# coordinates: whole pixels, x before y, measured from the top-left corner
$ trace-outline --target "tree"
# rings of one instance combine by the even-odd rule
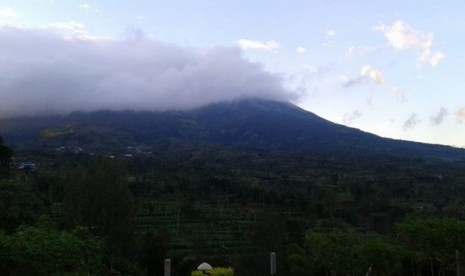
[[[0,181],[0,229],[10,233],[12,232],[21,225],[33,225],[38,217],[47,211],[41,199],[36,195],[32,189],[30,182],[26,182],[12,179],[4,179]]]
[[[74,229],[68,232],[61,232],[49,227],[41,226],[21,226],[16,233],[9,235],[0,233],[0,275],[98,275],[102,273],[104,269],[105,246],[102,240],[91,235],[88,229],[80,227]]]
[[[298,276],[311,275],[312,267],[309,261],[308,255],[305,249],[295,244],[291,244],[288,248],[287,257],[286,261],[289,269],[289,276]]]
[[[452,218],[446,218],[430,217],[428,218],[409,218],[397,225],[398,234],[402,241],[406,243],[411,253],[413,258],[417,265],[417,274],[420,275],[423,267],[430,267],[431,274],[434,274],[434,271],[438,271],[438,275],[442,271],[455,269],[455,249],[465,253],[465,222]]]
[[[384,236],[377,236],[379,237],[367,239],[362,241],[356,253],[360,262],[360,266],[365,269],[371,267],[373,272],[379,275],[400,275],[402,270],[402,261],[407,257],[408,253],[400,244]]]
[[[3,139],[0,135],[0,178],[8,177],[9,173],[9,165],[12,160],[13,155],[14,153],[12,149],[8,147],[3,144]]]
[[[90,227],[98,235],[106,238],[113,253],[122,256],[128,256],[132,253],[134,242],[134,230],[137,211],[135,201],[128,186],[127,175],[126,171],[123,165],[117,161],[105,159],[100,157],[94,160],[88,167],[78,168],[71,176],[66,198],[66,207],[68,218],[73,225],[80,225]]]
[[[355,252],[358,241],[355,233],[348,231],[334,230],[326,233],[314,230],[310,230],[306,234],[305,246],[310,258],[312,266],[319,270],[322,268],[326,271],[326,274],[330,273],[340,273],[349,274],[354,269],[356,262]]]

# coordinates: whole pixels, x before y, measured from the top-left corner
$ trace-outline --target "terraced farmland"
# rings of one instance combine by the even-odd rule
[[[243,252],[252,246],[248,240],[244,235],[254,220],[255,216],[255,212],[245,208],[215,205],[208,203],[197,203],[190,206],[185,206],[176,202],[156,201],[152,201],[142,204],[138,219],[138,230],[141,232],[152,230],[157,231],[164,231],[168,233],[170,238],[169,247],[169,251],[170,255],[177,256],[190,253],[200,246],[205,247],[207,252],[220,251],[231,253]]]

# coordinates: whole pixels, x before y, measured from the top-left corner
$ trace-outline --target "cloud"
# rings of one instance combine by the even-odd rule
[[[345,87],[349,87],[369,82],[373,82],[377,84],[381,84],[384,82],[384,78],[382,72],[374,68],[370,65],[363,65],[360,71],[360,76],[356,78],[352,79],[351,79],[346,76],[344,76],[340,78],[343,82],[343,86]]]
[[[261,64],[251,62],[245,59],[242,52],[239,48],[216,47],[207,49],[194,49],[178,47],[149,39],[139,34],[125,39],[95,40],[66,39],[49,29],[25,29],[13,27],[0,27],[0,43],[2,50],[0,56],[0,117],[60,113],[66,113],[76,110],[88,111],[101,109],[120,110],[124,109],[145,110],[175,110],[195,108],[216,102],[247,98],[259,98],[288,101],[296,99],[296,94],[285,89],[279,76],[266,72]]]
[[[356,110],[349,113],[345,113],[343,119],[343,124],[348,125],[352,124],[354,121],[355,120],[361,117],[362,115],[359,110]]]
[[[296,47],[296,52],[300,54],[305,54],[307,51],[307,49],[303,47]]]
[[[299,97],[312,96],[316,94],[318,90],[316,86],[316,80],[320,80],[323,79],[330,69],[326,67],[315,66],[308,64],[302,64],[299,71],[293,74],[287,75],[286,82],[286,87],[289,87],[289,90],[297,94]]]
[[[363,77],[352,78],[352,79],[348,77],[345,75],[341,75],[340,77],[339,75],[339,79],[342,83],[342,86],[346,88],[348,88],[365,83],[366,83],[367,79]]]
[[[346,52],[346,56],[350,58],[355,56],[359,56],[361,57],[378,50],[378,48],[367,46],[360,47],[352,45],[352,46],[349,47]]]
[[[431,116],[430,120],[432,124],[437,126],[438,125],[442,124],[442,123],[447,116],[448,116],[448,112],[446,108],[442,107],[441,107],[437,114]]]
[[[54,29],[58,30],[65,31],[77,34],[82,34],[86,33],[85,28],[86,30],[85,24],[74,21],[69,21],[67,22],[60,22],[50,23],[42,26],[46,29]]]
[[[80,4],[79,7],[82,10],[89,13],[100,13],[100,10],[96,9],[92,7],[88,4],[86,3],[82,3],[84,4]]]
[[[433,33],[426,33],[413,29],[406,23],[400,20],[395,22],[390,26],[382,25],[374,27],[374,30],[383,33],[391,47],[398,50],[403,50],[416,49],[420,51],[419,54],[418,61],[428,63],[434,67],[446,56],[441,52],[433,52],[432,48],[433,42]]]
[[[7,7],[0,7],[0,19],[5,18],[19,18],[20,16],[18,12],[15,9]]]
[[[373,68],[372,66],[368,65],[364,65],[361,69],[360,73],[361,75],[369,78],[374,81],[374,82],[379,84],[383,83],[384,80],[383,75],[379,70]]]
[[[86,27],[83,23],[77,22],[72,20],[65,22],[57,22],[39,25],[35,26],[19,25],[14,26],[4,25],[0,25],[0,29],[4,29],[5,30],[10,28],[18,30],[35,32],[42,31],[54,33],[62,37],[67,40],[113,40],[109,37],[92,35],[87,32]]]
[[[418,115],[416,113],[412,113],[408,119],[404,122],[403,127],[404,131],[410,130],[414,128],[417,124],[421,122],[421,120],[419,120]]]
[[[429,49],[424,49],[419,58],[420,61],[422,62],[426,62],[430,64],[433,67],[437,66],[438,63],[446,56],[441,52],[432,53],[431,49],[427,48]]]
[[[326,36],[328,37],[332,37],[337,35],[337,31],[331,29],[326,31]]]
[[[391,91],[397,98],[400,102],[406,102],[407,100],[407,99],[403,91],[398,87],[397,86],[393,86],[391,89]]]
[[[280,47],[279,43],[273,40],[268,41],[264,42],[252,40],[241,39],[237,42],[239,46],[241,49],[246,50],[252,49],[250,50],[259,50],[274,51],[279,49]]]
[[[463,108],[458,109],[455,114],[456,116],[457,122],[461,123],[465,123],[465,107],[461,107]]]

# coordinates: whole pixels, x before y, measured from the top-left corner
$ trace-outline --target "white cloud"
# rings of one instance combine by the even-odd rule
[[[296,52],[300,54],[305,54],[307,51],[307,49],[303,47],[296,47]]]
[[[381,84],[385,81],[384,80],[382,72],[376,69],[369,65],[365,65],[361,68],[360,75],[363,77],[367,77],[373,81],[379,84]]]
[[[74,21],[69,21],[67,22],[59,22],[51,23],[44,25],[42,25],[46,28],[57,29],[57,30],[68,31],[77,34],[81,34],[85,33],[86,28],[84,24]]]
[[[326,36],[328,37],[332,37],[337,35],[337,32],[334,30],[327,30],[326,32]]]
[[[431,51],[432,50],[428,48],[423,51],[420,56],[419,59],[421,62],[425,62],[429,63],[432,67],[434,67],[446,56],[441,52],[437,52],[433,54]]]
[[[400,102],[406,102],[407,100],[404,93],[399,87],[395,86],[393,88],[392,86],[391,92],[397,97]]]
[[[431,46],[432,42],[432,33],[425,34],[411,28],[409,25],[402,21],[396,21],[392,26],[388,26],[382,25],[375,27],[375,30],[383,33],[390,44],[393,48],[402,50],[414,48],[418,47],[421,48],[427,48]]]
[[[82,10],[86,12],[93,13],[100,13],[100,10],[96,9],[92,7],[88,4],[86,3],[82,3],[84,4],[80,4],[79,7]]]
[[[86,4],[81,4],[80,3],[79,8],[85,10],[89,10],[90,9],[90,5],[85,3]]]
[[[15,9],[7,7],[0,7],[0,19],[5,18],[19,18],[20,16],[18,12]]]
[[[456,115],[457,122],[461,123],[465,123],[465,107],[461,107],[461,108],[457,110],[455,115]]]
[[[208,49],[195,49],[177,47],[159,42],[138,34],[126,39],[96,40],[68,40],[49,28],[31,29],[2,26],[0,30],[0,43],[1,47],[0,64],[0,117],[71,112],[75,110],[87,111],[101,109],[122,110],[126,109],[143,110],[175,110],[199,107],[211,103],[246,98],[261,98],[287,101],[296,99],[296,93],[284,89],[280,76],[266,72],[261,64],[251,62],[244,58],[240,49],[219,47]],[[61,28],[83,30],[82,25],[72,23],[70,28],[55,23],[52,28]]]
[[[256,50],[262,50],[271,51],[278,50],[280,47],[279,43],[273,40],[268,41],[264,42],[252,40],[242,39],[241,38],[238,42],[239,47],[245,50],[251,49]]]
[[[58,22],[50,23],[42,25],[34,26],[21,25],[11,26],[0,26],[0,27],[7,28],[9,27],[13,29],[28,31],[38,31],[40,30],[45,31],[52,32],[58,35],[67,40],[86,40],[90,41],[95,40],[112,40],[111,38],[106,36],[102,36],[92,35],[87,32],[86,27],[83,23],[77,22],[72,20],[67,22]]]
[[[393,48],[399,50],[403,50],[416,49],[420,51],[419,54],[418,61],[428,63],[434,67],[446,56],[441,52],[433,52],[432,48],[433,42],[433,32],[425,33],[414,29],[404,22],[399,20],[395,22],[390,26],[382,25],[374,27],[374,30],[383,33],[389,44]]]
[[[373,47],[366,46],[362,47],[358,47],[353,45],[347,49],[346,54],[349,57],[360,56],[364,56],[377,50],[378,50],[377,48]]]

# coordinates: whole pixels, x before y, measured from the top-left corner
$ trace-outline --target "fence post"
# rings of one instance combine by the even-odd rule
[[[164,264],[164,276],[170,276],[171,274],[171,260],[169,259],[165,259]]]
[[[277,271],[276,260],[276,254],[275,252],[271,252],[270,255],[270,271],[272,276],[276,275]]]

